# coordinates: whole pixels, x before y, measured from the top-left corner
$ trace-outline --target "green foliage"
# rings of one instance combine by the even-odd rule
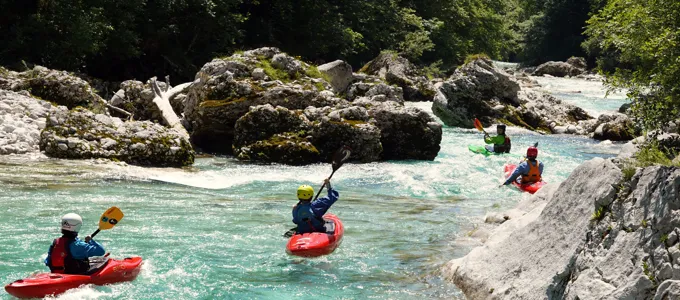
[[[600,68],[608,77],[607,84],[613,89],[625,88],[629,96],[634,100],[632,108],[633,112],[647,129],[658,129],[669,121],[677,119],[680,115],[680,53],[679,49],[680,39],[680,27],[677,22],[680,18],[680,2],[665,0],[609,0],[604,8],[589,20],[586,32],[590,37],[584,46],[603,52],[602,57],[598,63]],[[612,62],[616,64],[616,68],[612,68]]]
[[[634,165],[626,164],[622,170],[623,178],[624,182],[629,182],[635,174],[636,172],[636,168]]]
[[[641,146],[639,150],[636,154],[636,158],[639,166],[644,167],[654,165],[663,165],[668,166],[672,165],[672,161],[668,157],[666,153],[660,149],[657,142],[653,142],[651,143],[647,143]]]
[[[605,207],[601,206],[594,211],[594,212],[591,217],[591,220],[595,221],[599,221],[603,219],[605,216],[606,212]]]
[[[661,243],[665,243],[668,239],[668,235],[666,234],[665,234],[660,237],[660,241]]]
[[[464,63],[466,64],[479,59],[490,59],[490,58],[487,54],[481,53],[479,54],[472,54],[465,57]]]

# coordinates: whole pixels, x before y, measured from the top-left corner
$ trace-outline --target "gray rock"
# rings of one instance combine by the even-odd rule
[[[40,136],[40,150],[45,151],[46,155],[57,158],[80,159],[103,158],[118,160],[133,164],[147,166],[176,167],[187,166],[193,164],[194,158],[194,152],[190,143],[183,138],[183,134],[157,124],[146,121],[134,121],[124,122],[106,119],[118,119],[112,117],[96,114],[84,109],[76,109],[72,111],[60,110],[52,114]]]
[[[585,58],[581,57],[570,57],[567,61],[567,63],[578,69],[584,70],[587,68],[587,64]]]
[[[392,52],[384,51],[377,57],[365,65],[361,70],[367,74],[377,76],[389,83],[403,88],[404,98],[407,101],[432,101],[436,91],[434,87],[426,77],[419,74],[416,67],[404,57]]]
[[[579,252],[583,238],[588,231],[591,217],[596,202],[600,202],[604,199],[614,199],[616,192],[615,186],[621,179],[621,172],[612,162],[601,159],[595,159],[585,163],[577,168],[566,181],[559,186],[558,190],[551,194],[544,209],[538,211],[535,221],[527,220],[523,226],[517,226],[522,220],[509,221],[502,224],[494,235],[490,237],[485,246],[473,249],[467,256],[452,261],[444,269],[445,277],[453,281],[471,299],[542,299],[546,297],[550,299],[560,299],[565,291],[564,283],[568,283],[575,260],[573,256]],[[500,229],[514,226],[513,230],[504,231]],[[597,290],[611,291],[611,288],[602,287]]]
[[[632,120],[627,115],[621,114],[610,115],[604,114],[598,118],[597,124],[598,124],[593,134],[593,138],[600,140],[625,141],[632,140],[635,136]]]
[[[668,280],[661,283],[657,290],[655,297],[654,295],[654,300],[680,299],[680,280]]]
[[[40,132],[45,128],[45,120],[48,115],[59,110],[66,110],[66,107],[56,107],[45,101],[23,95],[21,93],[3,90],[0,90],[0,155],[13,154],[20,154],[39,151]]]
[[[549,75],[559,77],[572,76],[576,76],[582,74],[585,70],[581,68],[578,68],[569,63],[563,62],[550,61],[540,65],[531,75],[538,76]]]
[[[252,73],[252,76],[254,80],[266,80],[266,76],[267,77],[263,69],[261,68],[255,68]]]
[[[333,88],[336,93],[341,93],[345,92],[349,85],[354,79],[351,65],[341,60],[336,60],[336,61],[319,66],[318,69],[320,72],[330,77],[330,82]]]

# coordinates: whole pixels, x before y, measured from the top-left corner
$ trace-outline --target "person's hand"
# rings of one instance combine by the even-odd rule
[[[484,133],[484,137],[487,138],[491,136],[487,133]]]
[[[86,242],[84,243],[89,243],[92,239],[89,235],[87,236],[86,236],[84,240]]]
[[[324,179],[324,185],[330,185],[330,180],[331,179],[328,178]]]

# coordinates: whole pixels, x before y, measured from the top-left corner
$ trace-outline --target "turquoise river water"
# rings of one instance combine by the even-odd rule
[[[463,298],[459,291],[440,277],[440,267],[451,259],[465,255],[472,246],[456,242],[457,238],[465,235],[487,212],[507,210],[527,195],[508,188],[498,188],[504,164],[519,161],[519,154],[532,143],[539,142],[540,158],[545,164],[545,180],[553,184],[563,181],[576,166],[589,158],[614,156],[621,145],[570,136],[543,136],[515,128],[509,129],[516,156],[493,156],[488,158],[468,152],[467,144],[482,144],[482,136],[475,130],[445,128],[439,156],[433,161],[408,161],[345,165],[333,178],[334,187],[340,192],[340,199],[330,210],[342,219],[346,230],[343,244],[331,255],[315,259],[304,259],[288,256],[284,251],[286,240],[280,235],[292,226],[290,214],[298,184],[310,184],[317,187],[330,172],[328,163],[299,167],[242,163],[230,158],[200,158],[192,168],[182,169],[145,168],[105,162],[56,160],[38,156],[0,156],[0,283],[5,284],[46,269],[41,263],[52,240],[59,235],[59,217],[68,212],[81,213],[85,222],[83,230],[86,234],[95,230],[99,214],[114,204],[125,212],[125,217],[114,229],[100,233],[97,237],[112,257],[142,256],[145,260],[140,276],[133,282],[100,287],[87,286],[72,290],[57,298],[64,299],[411,299]],[[593,114],[614,110],[626,100],[621,95],[602,100],[604,93],[599,83],[551,78],[541,79],[546,88],[565,101],[583,105]],[[432,103],[410,103],[428,111]],[[2,289],[0,299],[10,299]],[[571,90],[585,90],[579,94],[571,94]]]

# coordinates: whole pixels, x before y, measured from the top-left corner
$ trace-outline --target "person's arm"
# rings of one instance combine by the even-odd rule
[[[503,185],[507,185],[514,181],[522,174],[527,172],[527,170],[528,166],[526,162],[524,162],[518,165],[518,166],[513,172],[506,180]]]
[[[312,202],[311,206],[314,213],[318,218],[321,218],[334,203],[338,200],[339,196],[338,192],[328,185],[328,192],[327,197],[323,197],[316,200]]]
[[[54,246],[54,241],[49,248],[47,257],[46,258],[44,261],[45,265],[49,267],[50,266],[51,258],[51,253]]]
[[[74,258],[79,259],[83,259],[95,256],[102,256],[105,254],[105,250],[102,245],[95,241],[91,240],[87,243],[81,240],[77,240],[70,245],[71,254]]]
[[[544,166],[542,162],[539,162],[539,174],[542,176],[544,168]]]
[[[493,144],[493,138],[491,137],[487,134],[485,134],[484,139],[485,143],[488,144]]]

